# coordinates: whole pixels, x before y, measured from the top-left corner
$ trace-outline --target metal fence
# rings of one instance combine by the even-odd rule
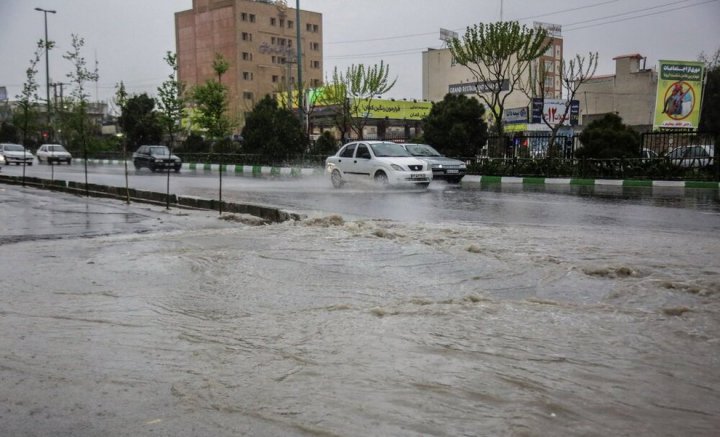
[[[468,163],[468,173],[493,176],[631,179],[697,180],[720,181],[720,157],[713,137],[690,131],[673,131],[645,133],[641,135],[641,144],[635,157],[619,159],[579,159],[575,152],[582,146],[578,136],[558,135],[551,147],[550,135],[544,134],[496,136],[489,137],[486,144],[475,156],[457,157]],[[186,162],[235,165],[263,165],[277,167],[322,167],[327,156],[309,154],[269,157],[263,155],[235,153],[186,153],[179,151],[175,153]],[[122,159],[122,153],[118,152],[93,153],[91,158],[102,159]],[[410,140],[400,136],[385,139],[398,142]]]

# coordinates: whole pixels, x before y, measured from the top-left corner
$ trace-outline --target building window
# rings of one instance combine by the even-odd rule
[[[320,61],[314,60],[315,61],[311,61],[311,68],[319,69],[320,67]]]
[[[253,93],[251,92],[246,92],[248,91],[244,92],[243,93],[243,98],[247,100],[252,100],[253,98]]]
[[[252,61],[253,59],[252,53],[247,52],[243,52],[242,55],[242,59],[245,61]]]
[[[271,37],[271,44],[274,45],[276,44],[276,37]]]
[[[277,83],[279,80],[279,76],[277,75],[273,75],[272,77],[272,81],[273,83]]]
[[[317,33],[318,31],[319,33],[319,26],[315,24],[311,27],[313,27],[313,32]]]
[[[312,25],[310,23],[306,23],[306,31],[311,32],[312,30]]]
[[[247,32],[242,32],[242,40],[245,41],[253,41],[252,34]]]
[[[289,21],[288,19],[287,24],[288,29],[293,29],[294,25],[294,22],[290,20]]]
[[[280,27],[284,27],[285,23],[285,20],[281,18],[279,21],[279,25]]]
[[[553,73],[554,71],[554,62],[552,61],[551,61],[548,60],[544,61],[544,71],[549,73]]]
[[[320,44],[317,42],[311,42],[310,44],[311,50],[318,51],[319,51]]]
[[[554,88],[554,77],[546,77],[544,83],[544,87],[547,89]]]
[[[256,17],[255,14],[250,14],[249,16],[249,20],[252,24],[253,23],[256,21]]]
[[[247,21],[248,17],[248,14],[244,12],[242,13],[241,14],[241,20],[243,21]]]
[[[312,82],[314,87],[319,87],[321,85],[321,81],[318,79],[313,79]]]
[[[270,21],[271,26],[276,26],[276,22],[277,22],[276,18],[272,17],[271,16]]]
[[[251,72],[243,72],[243,79],[246,80],[250,81],[253,80],[253,73]]]

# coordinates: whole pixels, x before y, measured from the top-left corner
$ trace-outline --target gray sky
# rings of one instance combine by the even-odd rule
[[[487,0],[300,0],[301,8],[322,13],[324,26],[324,68],[327,76],[337,65],[341,70],[353,63],[373,64],[383,60],[390,65],[391,75],[398,77],[397,85],[386,97],[405,98],[421,98],[421,52],[428,48],[440,48],[439,29],[444,28],[463,33],[468,25],[499,20],[501,9],[505,20],[514,19],[530,26],[534,20],[562,24],[566,57],[598,50],[601,62],[596,74],[611,74],[614,70],[613,56],[637,52],[647,57],[647,67],[656,65],[658,59],[695,60],[701,51],[711,53],[720,47],[720,0]],[[7,86],[9,98],[14,99],[26,78],[25,73],[38,41],[44,37],[43,13],[35,11],[35,7],[57,10],[57,14],[48,14],[49,39],[58,45],[50,53],[50,81],[68,82],[66,75],[73,66],[61,56],[71,48],[71,34],[77,34],[85,39],[84,56],[90,65],[97,59],[100,78],[98,84],[89,88],[92,99],[106,100],[112,97],[116,84],[123,80],[130,93],[147,92],[154,95],[158,86],[170,72],[163,60],[166,50],[175,51],[174,12],[191,8],[192,0],[0,0],[0,17],[4,18],[0,31],[0,86]],[[41,86],[39,94],[45,96],[45,64],[43,56],[37,79]]]

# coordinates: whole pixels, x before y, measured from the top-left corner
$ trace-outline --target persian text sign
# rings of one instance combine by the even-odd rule
[[[653,128],[672,128],[697,129],[700,119],[700,101],[702,93],[704,66],[703,62],[683,61],[674,61],[660,60],[658,65],[659,73],[653,123]]]
[[[532,98],[532,123],[537,124],[546,122],[553,126],[559,124],[566,125],[577,125],[579,114],[579,101],[573,99],[570,103],[570,110],[565,118],[563,119],[565,112],[567,102],[562,99],[546,99]],[[543,120],[543,114],[545,120]]]
[[[420,120],[428,115],[432,106],[431,102],[394,101],[390,100],[374,99],[371,101],[364,99],[359,102],[357,117],[364,117],[367,115],[369,119],[397,119]]]

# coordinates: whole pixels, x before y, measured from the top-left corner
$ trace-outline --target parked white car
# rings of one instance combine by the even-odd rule
[[[713,145],[692,145],[688,146],[680,146],[670,150],[666,156],[673,165],[689,168],[696,168],[705,167],[713,164],[713,161],[715,150]]]
[[[61,145],[57,144],[43,144],[36,152],[39,165],[43,163],[51,164],[55,162],[60,163],[64,162],[70,165],[72,160],[71,154]]]
[[[330,176],[331,182],[335,188],[341,188],[346,182],[357,181],[365,181],[374,182],[379,185],[399,185],[427,187],[432,179],[432,171],[427,162],[414,157],[399,144],[381,141],[355,141],[345,145],[334,155],[326,158],[326,171]]]
[[[34,155],[25,149],[22,145],[9,143],[0,143],[0,154],[4,157],[6,165],[14,164],[19,165],[21,164],[32,165],[34,161]]]

